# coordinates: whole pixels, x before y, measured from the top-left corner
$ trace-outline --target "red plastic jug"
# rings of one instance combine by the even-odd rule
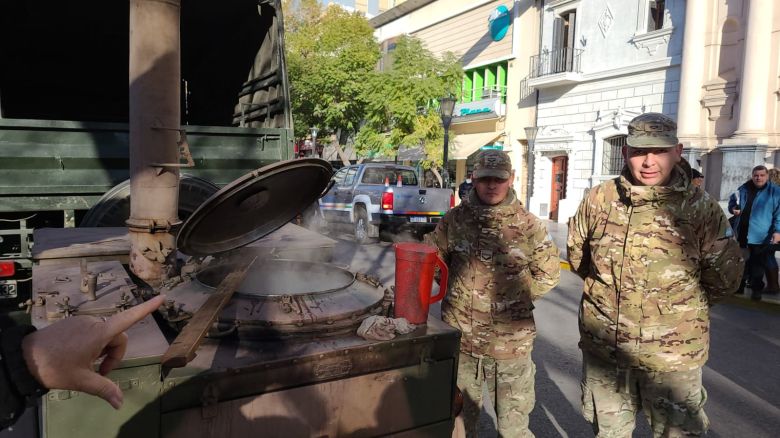
[[[395,295],[394,306],[396,318],[405,318],[412,324],[426,324],[430,304],[440,301],[445,295],[447,288],[448,268],[440,257],[436,247],[414,242],[395,243],[396,264],[395,273]],[[439,293],[435,296],[431,296],[435,266],[439,266],[441,273]]]

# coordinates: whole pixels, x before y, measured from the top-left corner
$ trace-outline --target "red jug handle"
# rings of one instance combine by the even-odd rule
[[[429,303],[430,304],[437,302],[443,299],[445,295],[447,290],[448,280],[448,267],[437,253],[436,258],[436,264],[440,269],[440,277],[439,284],[440,286],[438,294],[430,298]]]

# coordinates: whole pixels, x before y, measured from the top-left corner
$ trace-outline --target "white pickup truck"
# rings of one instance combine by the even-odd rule
[[[319,201],[319,215],[329,225],[351,226],[357,243],[366,243],[378,238],[380,230],[396,231],[403,227],[409,227],[419,232],[431,231],[446,213],[454,204],[454,193],[451,189],[422,187],[414,167],[389,164],[367,163],[343,167],[335,173],[330,189]]]

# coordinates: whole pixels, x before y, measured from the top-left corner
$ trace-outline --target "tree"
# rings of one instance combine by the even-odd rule
[[[458,95],[462,76],[462,67],[456,56],[448,51],[439,59],[425,48],[419,39],[404,35],[396,43],[390,68],[375,75],[372,79],[371,92],[366,95],[367,106],[366,119],[356,138],[356,145],[362,154],[376,154],[390,156],[397,154],[399,146],[422,147],[427,156],[421,163],[425,169],[442,166],[443,130],[438,110],[438,99],[446,95]]]
[[[336,133],[339,143],[344,144],[347,138],[357,132],[365,114],[366,98],[380,55],[379,45],[373,36],[374,30],[362,14],[349,12],[339,7],[322,8],[316,0],[298,0],[294,6],[290,0],[286,2],[286,31],[285,35],[286,53],[291,89],[291,104],[296,138],[306,137],[309,127],[316,126],[320,128],[321,137]]]

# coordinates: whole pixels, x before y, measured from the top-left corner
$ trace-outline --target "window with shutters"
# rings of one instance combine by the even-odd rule
[[[530,77],[533,78],[554,74],[568,72],[581,72],[580,61],[582,49],[575,49],[575,39],[577,15],[576,8],[559,13],[553,21],[552,50],[545,50],[542,54],[531,57],[531,70]]]
[[[680,6],[665,0],[640,0],[639,15],[637,21],[637,26],[635,34],[629,41],[639,49],[646,49],[649,55],[654,55],[661,45],[668,44],[674,29],[670,16],[669,6],[680,8]]]
[[[626,145],[626,135],[618,135],[604,139],[603,149],[602,172],[603,175],[617,175],[621,173],[625,162],[622,153],[622,147]]]
[[[665,10],[665,0],[648,0],[647,7],[648,8],[647,13],[648,20],[647,21],[647,31],[650,32],[664,28]]]
[[[574,39],[576,19],[576,10],[569,10],[561,14],[560,17],[555,18],[554,24],[553,47],[555,49],[565,49],[574,47]]]

